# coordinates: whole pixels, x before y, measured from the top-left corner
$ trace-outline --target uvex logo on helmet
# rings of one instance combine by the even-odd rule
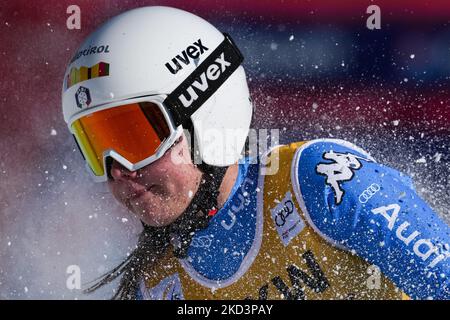
[[[240,65],[243,60],[243,56],[234,44],[230,37],[224,33],[224,40],[192,71],[167,97],[164,101],[164,105],[168,107],[177,126],[182,125],[187,127],[191,125],[191,116],[217,91]],[[197,44],[201,44],[199,40]]]
[[[218,79],[225,71],[227,67],[231,66],[231,63],[225,60],[224,53],[222,53],[212,64],[207,67],[205,71],[200,74],[200,77],[189,86],[184,93],[180,94],[178,98],[182,103],[184,107],[188,107],[198,98],[198,94],[208,91],[210,81],[214,81]]]
[[[183,68],[180,63],[181,61],[185,65],[189,65],[192,59],[194,60],[199,58],[204,52],[210,50],[202,44],[201,39],[198,40],[181,52],[181,54],[176,55],[171,61],[166,63],[165,65],[172,74],[176,74],[180,70]]]

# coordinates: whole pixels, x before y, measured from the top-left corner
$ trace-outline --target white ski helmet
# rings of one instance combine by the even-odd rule
[[[252,116],[252,106],[244,70],[241,64],[243,57],[229,36],[222,33],[205,20],[188,12],[170,7],[154,6],[133,9],[110,19],[87,38],[71,60],[66,70],[62,92],[62,101],[64,118],[75,137],[94,176],[106,178],[105,158],[109,156],[115,159],[130,170],[137,170],[159,158],[173,144],[183,128],[189,130],[194,136],[200,157],[208,165],[222,167],[231,165],[237,161],[245,144]],[[80,119],[86,119],[99,112],[140,102],[151,102],[161,109],[161,118],[168,122],[170,134],[161,138],[161,145],[156,146],[154,154],[137,155],[134,160],[111,145],[104,144],[96,150],[92,145],[98,143],[89,139],[100,134],[87,130],[84,124],[78,123]],[[112,124],[120,134],[126,135],[131,126]]]

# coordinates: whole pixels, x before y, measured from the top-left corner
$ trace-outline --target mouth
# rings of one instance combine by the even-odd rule
[[[153,189],[157,185],[153,184],[147,187],[136,189],[134,189],[128,198],[128,201],[132,201],[137,199]]]

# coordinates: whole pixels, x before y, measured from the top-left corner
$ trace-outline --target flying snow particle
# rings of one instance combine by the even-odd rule
[[[24,292],[27,293],[28,293],[28,288],[26,287],[24,287]]]
[[[289,37],[289,41],[293,41],[294,39],[294,35],[292,35]]]
[[[278,44],[274,42],[273,41],[270,45],[271,50],[275,51],[276,50],[278,49]]]
[[[395,120],[392,122],[394,126],[398,126],[400,121],[401,120]]]
[[[193,196],[193,191],[191,190],[189,190],[188,195],[189,198],[192,198]]]
[[[412,59],[416,58],[415,57],[415,54],[411,54],[410,57]]]
[[[9,246],[11,246],[11,242],[10,241],[6,244]]]
[[[63,170],[67,170],[67,166],[65,165],[62,166]]]
[[[426,163],[426,161],[425,157],[422,157],[416,160],[415,159],[415,163]]]
[[[124,223],[128,222],[128,219],[127,218],[123,218],[121,219],[122,223]]]
[[[438,152],[434,155],[433,156],[435,162],[440,162],[442,155],[442,154]]]
[[[57,131],[56,130],[52,128],[51,130],[51,134],[50,132],[51,136],[56,136],[57,135]]]

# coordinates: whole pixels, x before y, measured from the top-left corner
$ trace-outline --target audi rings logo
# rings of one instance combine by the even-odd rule
[[[213,236],[211,235],[205,235],[207,236],[203,236],[195,237],[192,239],[191,246],[198,248],[209,248],[211,245]]]
[[[275,218],[275,222],[278,227],[283,227],[286,222],[287,217],[293,213],[294,207],[294,206],[291,200],[286,200],[282,209],[276,213]]]
[[[381,189],[379,185],[375,183],[373,183],[365,190],[359,195],[359,202],[363,204],[367,203],[370,198],[371,198]]]

